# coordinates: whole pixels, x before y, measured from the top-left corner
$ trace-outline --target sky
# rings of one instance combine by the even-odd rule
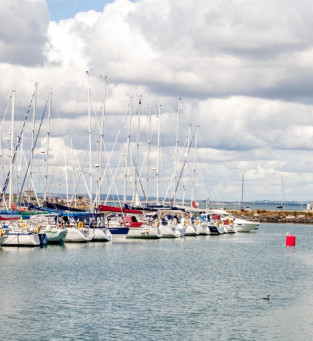
[[[312,25],[313,4],[308,0],[261,0],[168,0],[108,1],[56,0],[3,0],[0,5],[0,105],[2,115],[2,130],[1,177],[4,182],[9,166],[12,102],[9,97],[14,89],[14,141],[20,132],[27,110],[29,114],[15,168],[15,186],[32,186],[25,176],[25,169],[31,153],[32,136],[39,131],[33,158],[32,180],[36,191],[95,193],[100,179],[102,193],[123,194],[124,190],[131,196],[136,185],[140,195],[173,197],[178,182],[176,197],[225,201],[241,201],[243,182],[244,200],[312,201],[313,183],[313,99],[313,50]],[[48,93],[52,93],[50,126],[48,122]],[[30,106],[35,87],[37,83],[37,95]],[[90,141],[92,146],[91,158],[88,153]],[[41,127],[39,120],[45,114]]]
[[[76,13],[81,12],[85,12],[91,10],[97,11],[98,12],[102,12],[105,4],[112,2],[112,0],[47,0],[47,4],[49,13],[49,19],[55,21],[65,20],[74,17]]]

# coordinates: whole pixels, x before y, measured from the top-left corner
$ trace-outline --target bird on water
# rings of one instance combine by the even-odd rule
[[[267,297],[263,297],[262,299],[269,301],[270,301],[270,299],[271,295],[267,295]]]

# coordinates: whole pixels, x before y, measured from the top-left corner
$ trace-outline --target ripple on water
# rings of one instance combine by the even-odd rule
[[[313,278],[313,240],[310,227],[302,225],[293,226],[265,224],[254,234],[240,234],[220,236],[187,237],[182,239],[115,243],[79,244],[28,249],[2,248],[0,252],[1,290],[6,293],[1,300],[1,331],[8,339],[21,340],[45,339],[50,340],[64,339],[73,340],[183,340],[284,340],[288,339],[309,340],[312,333],[311,310],[313,295],[310,288]],[[289,231],[297,235],[297,244],[295,248],[285,248],[285,234]],[[270,301],[261,299],[268,294],[272,295]]]

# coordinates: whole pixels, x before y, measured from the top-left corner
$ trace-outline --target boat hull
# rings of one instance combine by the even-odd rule
[[[7,237],[4,241],[2,245],[5,246],[29,246],[31,247],[36,246],[40,246],[40,240],[38,234],[30,232],[18,232],[12,231],[7,234]]]
[[[250,232],[257,229],[259,227],[260,223],[256,222],[249,221],[242,219],[237,219],[236,217],[234,224],[234,226],[237,232]]]
[[[210,234],[213,235],[217,235],[224,234],[224,229],[221,227],[214,225],[209,224]]]
[[[141,227],[130,227],[127,237],[127,239],[158,239],[162,237],[162,234],[160,229],[156,227],[157,228],[155,228],[148,226],[145,226]]]
[[[162,238],[179,238],[181,237],[181,233],[177,227],[169,226],[162,226],[161,228]]]
[[[80,243],[89,242],[92,240],[92,236],[89,230],[90,229],[82,228],[67,228],[67,234],[66,232],[65,242]]]
[[[48,241],[48,243],[63,243],[65,240],[67,232],[67,230],[63,229],[59,229],[55,228],[57,229],[52,229],[48,231],[49,230],[44,230],[45,234],[46,233]]]
[[[92,230],[93,241],[97,241],[102,242],[111,241],[112,239],[112,235],[109,229],[105,228],[97,227]]]
[[[198,236],[199,234],[199,230],[197,226],[189,225],[186,226],[186,231],[185,236]]]
[[[0,236],[0,248],[5,240],[6,240],[7,236]]]
[[[107,229],[109,229],[112,236],[112,240],[119,240],[126,239],[127,236],[129,232],[130,227],[110,227]]]
[[[203,223],[201,224],[200,224],[198,228],[199,228],[199,234],[202,235],[210,235],[210,230],[208,226],[206,225],[208,224]]]

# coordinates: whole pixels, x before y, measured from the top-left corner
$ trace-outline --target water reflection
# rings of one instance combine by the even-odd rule
[[[6,335],[6,339],[19,340],[44,339],[171,340],[310,340],[312,331],[311,312],[313,301],[311,286],[313,279],[313,237],[309,226],[263,225],[256,234],[239,234],[220,236],[204,236],[154,240],[127,240],[116,242],[100,243],[52,245],[44,249],[36,248],[3,248],[0,252],[1,289],[7,294],[2,296],[2,335]],[[294,248],[286,248],[285,243],[285,233],[296,229],[297,243]],[[31,324],[24,321],[27,316],[32,316]],[[269,301],[261,299],[268,294],[272,295]]]

